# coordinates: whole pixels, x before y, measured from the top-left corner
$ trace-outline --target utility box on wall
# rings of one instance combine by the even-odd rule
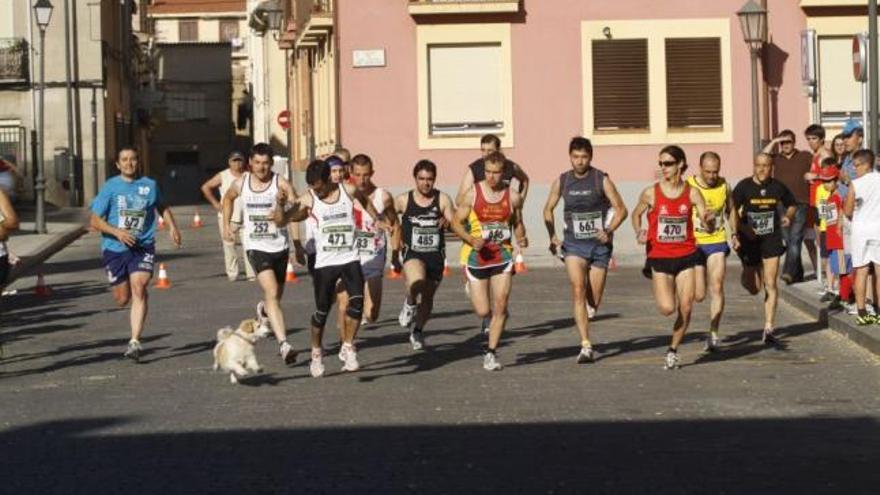
[[[64,147],[56,147],[54,150],[54,160],[55,180],[63,185],[65,189],[70,189],[70,184],[68,183],[70,170],[69,149]]]

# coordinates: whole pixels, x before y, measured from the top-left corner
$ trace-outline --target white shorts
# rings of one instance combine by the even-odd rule
[[[880,239],[861,239],[854,233],[852,238],[851,251],[852,263],[853,267],[861,267],[871,263],[880,264]]]

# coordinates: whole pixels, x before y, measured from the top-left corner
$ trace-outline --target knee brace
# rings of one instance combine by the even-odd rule
[[[363,312],[364,300],[363,296],[352,296],[349,301],[348,307],[346,311],[347,316],[358,321],[360,321]]]
[[[325,312],[315,311],[311,318],[311,322],[313,326],[323,329],[325,326],[328,314]]]

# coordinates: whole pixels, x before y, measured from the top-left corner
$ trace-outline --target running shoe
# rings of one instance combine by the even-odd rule
[[[322,360],[322,351],[319,347],[318,349],[312,349],[311,353],[310,372],[311,376],[315,378],[323,377],[325,370]]]
[[[592,320],[595,318],[597,311],[598,310],[594,308],[587,303],[586,308],[587,312],[588,320]]]
[[[409,339],[413,350],[416,351],[422,350],[424,346],[424,340],[423,331],[414,327],[410,330]]]
[[[589,363],[593,363],[595,359],[595,354],[591,346],[582,346],[579,354],[577,358],[577,364]]]
[[[873,306],[873,304],[866,304],[866,309],[868,314],[872,316],[877,316],[877,312],[875,310]]]
[[[855,321],[858,326],[867,326],[877,324],[878,320],[874,315],[868,314],[863,315],[865,316],[857,316]]]
[[[257,319],[259,323],[260,327],[259,332],[262,334],[268,334],[271,330],[270,325],[270,321],[267,313],[265,307],[264,301],[259,301],[256,306],[256,311]]]
[[[704,351],[709,353],[718,351],[720,347],[720,339],[717,332],[711,332],[710,330],[705,344]]]
[[[829,291],[825,291],[827,292],[823,292],[823,293],[819,300],[823,303],[832,301],[835,296],[835,294]]]
[[[771,328],[764,328],[762,336],[762,343],[766,345],[777,345],[779,342],[777,338],[774,334],[774,330]]]
[[[417,305],[408,304],[405,299],[403,306],[399,315],[399,322],[400,326],[405,328],[410,325],[417,309]]]
[[[835,295],[828,305],[828,310],[833,311],[839,311],[844,309],[844,305],[839,295]]]
[[[680,369],[680,359],[676,351],[669,350],[666,355],[664,368],[667,370]]]
[[[142,352],[142,347],[139,341],[135,340],[131,340],[128,344],[127,348],[123,356],[134,361],[135,362],[139,362],[139,359]]]
[[[344,350],[345,354],[345,360],[343,365],[342,370],[352,372],[359,370],[359,364],[357,358],[357,353],[353,345],[345,343],[347,344],[343,344],[343,348],[348,348]]]
[[[291,365],[295,363],[296,359],[296,353],[293,349],[291,345],[285,340],[280,345],[279,349],[279,353],[283,360],[286,365]]]
[[[858,310],[856,305],[852,303],[844,303],[844,310],[845,308],[847,314],[850,315],[856,315],[858,314]]]
[[[344,363],[346,360],[347,349],[344,345],[340,345],[340,349],[338,355],[339,360]]]
[[[487,316],[482,319],[481,326],[481,334],[487,336],[489,336],[488,335],[490,331],[491,320],[491,316]]]
[[[815,292],[819,295],[822,296],[828,293],[829,292],[827,287],[824,284],[819,287],[819,289]]]
[[[499,361],[498,363],[496,356],[494,352],[487,352],[484,354],[483,369],[489,371],[497,371],[502,369],[503,367]]]

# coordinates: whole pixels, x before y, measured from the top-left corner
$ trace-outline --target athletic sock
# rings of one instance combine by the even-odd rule
[[[667,351],[668,352],[677,353],[677,349],[670,346]]]
[[[583,339],[581,343],[582,347],[591,347],[591,343],[589,339]]]

